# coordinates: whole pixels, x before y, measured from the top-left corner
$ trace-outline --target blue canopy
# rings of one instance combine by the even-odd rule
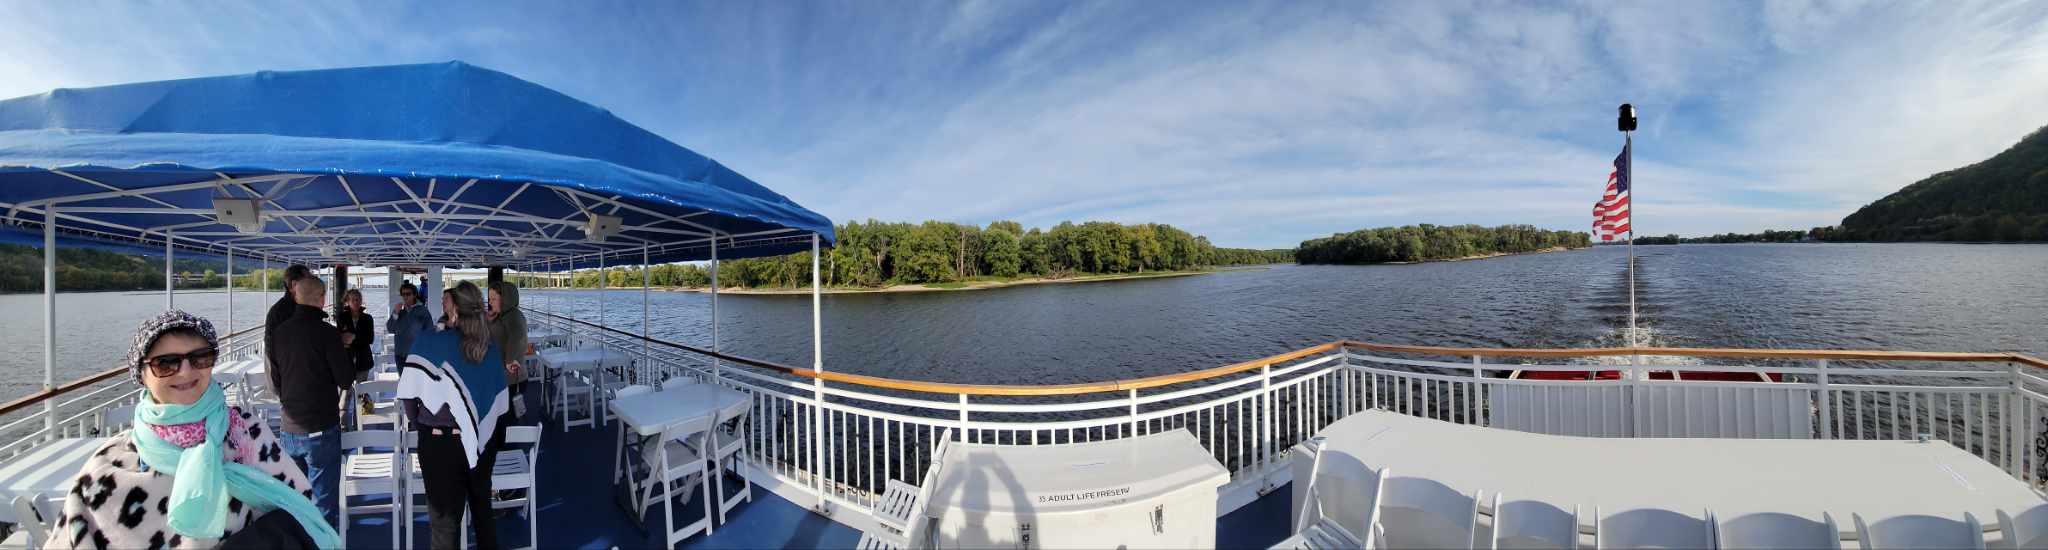
[[[61,228],[161,244],[168,234],[181,247],[302,262],[383,265],[497,265],[546,270],[613,264],[706,259],[715,240],[720,258],[778,255],[809,249],[813,233],[827,246],[833,241],[832,222],[718,163],[586,103],[503,73],[457,63],[248,74],[72,89],[0,101],[0,214],[15,223],[35,226],[54,205]],[[216,219],[216,199],[256,199],[263,221],[240,229]],[[618,230],[585,234],[592,221],[617,223]]]

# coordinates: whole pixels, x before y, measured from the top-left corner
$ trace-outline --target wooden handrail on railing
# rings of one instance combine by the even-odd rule
[[[70,392],[85,388],[128,372],[129,368],[125,366],[120,366],[59,385],[48,390],[40,391],[0,404],[0,416],[11,414],[48,399],[54,398]],[[219,340],[224,341],[242,336],[262,329],[262,326],[256,326],[231,334]]]
[[[1342,343],[1347,347],[1385,352],[1459,356],[1516,357],[1584,357],[1642,355],[1766,359],[1896,360],[1905,361],[1911,360],[1945,362],[2017,362],[2048,369],[2048,361],[2017,353],[1917,352],[1846,350],[1632,347],[1544,349],[1512,348],[1467,348],[1374,344],[1346,340]]]
[[[2048,361],[2017,353],[1900,352],[1885,351],[1637,347],[1549,349],[1508,348],[1465,348],[1377,344],[1344,340],[1239,363],[1195,371],[1124,380],[1054,385],[996,385],[925,382],[798,368],[649,337],[650,342],[706,356],[801,377],[873,387],[929,393],[998,396],[1033,396],[1089,394],[1152,388],[1225,376],[1309,357],[1342,348],[1381,352],[1454,356],[1521,357],[1581,357],[1647,355],[1764,359],[1910,360],[1946,362],[2012,362],[2048,369]],[[640,335],[560,315],[523,308],[529,312],[637,339]]]

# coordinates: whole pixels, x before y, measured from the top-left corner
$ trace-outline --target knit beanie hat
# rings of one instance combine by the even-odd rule
[[[149,350],[163,333],[176,329],[190,329],[198,333],[206,342],[209,347],[217,347],[217,338],[213,325],[205,319],[190,314],[181,310],[167,310],[143,322],[134,335],[131,349],[126,358],[126,364],[134,378],[140,383],[142,379],[143,362]]]

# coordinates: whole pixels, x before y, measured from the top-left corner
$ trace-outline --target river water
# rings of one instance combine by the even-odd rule
[[[1499,347],[1585,347],[1621,344],[1628,313],[1624,250],[1613,247],[1462,262],[1371,266],[1284,266],[1177,278],[1028,286],[976,291],[824,296],[824,357],[827,370],[931,381],[1006,384],[1066,383],[1147,376],[1218,366],[1344,338],[1385,343]],[[1946,351],[2017,351],[2048,356],[2048,246],[1931,244],[1746,244],[1639,247],[1638,296],[1640,319],[1658,345]],[[104,370],[118,361],[137,322],[164,307],[162,293],[67,293],[59,296],[58,382]],[[811,364],[810,296],[721,295],[723,350],[800,367]],[[0,396],[17,397],[37,388],[42,370],[41,295],[0,295],[0,340],[11,353],[0,354]],[[604,323],[637,333],[642,320],[642,294],[637,290],[528,291],[524,305],[596,321],[602,296]],[[648,297],[654,336],[708,347],[710,303],[705,293],[655,292]],[[177,305],[226,325],[224,292],[178,294]],[[268,303],[252,293],[236,293],[236,328],[258,324]],[[383,303],[383,289],[366,289],[368,303]],[[387,308],[371,307],[380,324]]]

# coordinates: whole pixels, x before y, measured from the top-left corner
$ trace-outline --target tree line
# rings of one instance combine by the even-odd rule
[[[1111,222],[1061,223],[1049,229],[1025,228],[1015,221],[999,221],[983,226],[936,221],[909,223],[870,220],[836,225],[837,245],[820,253],[820,280],[827,287],[869,287],[1031,277],[1057,278],[1090,274],[1116,274],[1192,270],[1221,265],[1291,262],[1293,251],[1217,248],[1205,238],[1165,224],[1120,224]],[[785,288],[808,286],[811,278],[811,262],[808,251],[783,256],[720,261],[717,271],[721,286]],[[703,287],[710,283],[709,267],[692,263],[655,266],[643,276],[654,286]],[[601,277],[606,287],[638,287],[643,279],[638,267],[576,272],[569,281],[574,288],[596,288]],[[543,281],[513,277],[524,285],[543,285]]]
[[[57,257],[57,282],[59,291],[161,290],[165,286],[162,259],[89,248],[68,248],[59,246]],[[43,260],[40,248],[19,244],[0,244],[0,292],[42,292]],[[178,288],[217,288],[225,282],[219,271],[225,268],[223,261],[204,259],[174,259],[172,267],[179,277]]]
[[[1643,236],[1635,237],[1634,242],[1639,245],[1667,245],[1705,243],[1723,244],[1730,243],[1784,243],[1801,242],[1811,238],[1810,232],[1795,230],[1766,230],[1759,233],[1748,234],[1726,233],[1703,237],[1681,237],[1675,234],[1660,236]]]
[[[1584,232],[1540,229],[1529,225],[1507,225],[1492,227],[1473,225],[1442,226],[1422,224],[1409,226],[1365,229],[1304,241],[1294,252],[1295,261],[1302,264],[1356,264],[1445,260],[1487,255],[1532,252],[1558,248],[1580,248],[1590,246],[1590,235]]]

